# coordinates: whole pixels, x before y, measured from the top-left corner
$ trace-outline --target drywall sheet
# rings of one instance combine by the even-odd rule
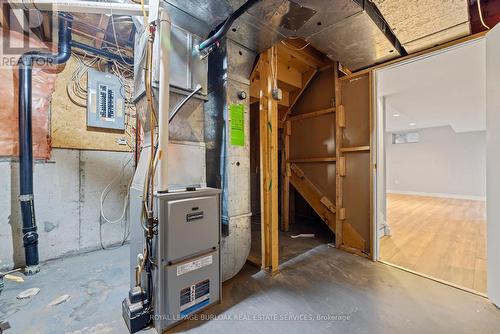
[[[370,250],[370,152],[352,152],[345,155],[346,163],[346,175],[343,182],[343,203],[346,210],[346,218],[345,222],[351,224],[358,233],[365,239],[366,251]]]
[[[49,116],[48,118],[49,109],[50,95],[54,89],[55,73],[55,68],[50,69],[46,68],[34,67],[32,81],[32,121],[33,143],[33,154],[36,159],[49,159],[50,157]],[[18,156],[18,68],[4,65],[0,69],[0,90],[2,99],[0,105],[0,156]],[[13,30],[8,37],[10,42],[20,44],[23,40],[27,43],[27,38]],[[43,47],[42,43],[33,39],[29,39],[29,42],[32,47]],[[17,60],[20,55],[4,55],[4,59],[7,58]],[[3,40],[3,30],[0,30],[0,40]]]
[[[348,80],[341,81],[342,103],[345,110],[345,120],[346,126],[343,132],[343,147],[366,146],[370,144],[370,103],[371,95],[369,78],[368,74]]]
[[[76,67],[76,60],[72,57],[67,63],[63,71],[57,77],[55,84],[55,90],[52,96],[51,111],[51,127],[52,147],[63,148],[85,149],[115,151],[131,151],[134,144],[131,126],[126,132],[120,131],[114,132],[104,129],[93,129],[87,127],[86,116],[86,108],[78,106],[71,102],[67,95],[66,86],[72,75]],[[126,122],[135,127],[135,119],[130,119],[126,116]],[[80,84],[86,86],[86,81]]]

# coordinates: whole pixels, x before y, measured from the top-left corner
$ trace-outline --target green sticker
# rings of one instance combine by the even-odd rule
[[[245,146],[244,127],[244,104],[230,104],[230,137],[231,145],[238,146]]]

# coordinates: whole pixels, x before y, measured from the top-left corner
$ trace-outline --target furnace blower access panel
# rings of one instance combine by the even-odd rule
[[[220,205],[219,190],[207,188],[197,190],[157,194],[158,222],[158,273],[155,291],[156,300],[155,305],[155,326],[158,332],[163,331],[196,312],[212,304],[220,302],[221,295],[220,230]]]

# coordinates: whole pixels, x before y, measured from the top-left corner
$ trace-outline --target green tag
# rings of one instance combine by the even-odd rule
[[[230,139],[231,145],[238,146],[245,146],[244,127],[244,104],[230,104]]]

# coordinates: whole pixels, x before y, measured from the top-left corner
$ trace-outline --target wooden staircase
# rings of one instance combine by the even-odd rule
[[[331,230],[336,234],[336,214],[339,214],[340,216],[338,221],[343,224],[343,242],[345,247],[352,249],[365,249],[365,241],[353,227],[350,223],[345,222],[345,209],[337,210],[335,206],[330,199],[323,194],[305,175],[303,171],[295,164],[290,164],[290,175],[289,180],[292,185],[301,195]]]
[[[336,210],[335,206],[330,199],[323,195],[319,189],[307,178],[302,170],[295,164],[291,164],[290,168],[291,170],[289,181],[292,185],[301,195],[319,216],[329,227],[335,233],[336,220],[335,218]]]

